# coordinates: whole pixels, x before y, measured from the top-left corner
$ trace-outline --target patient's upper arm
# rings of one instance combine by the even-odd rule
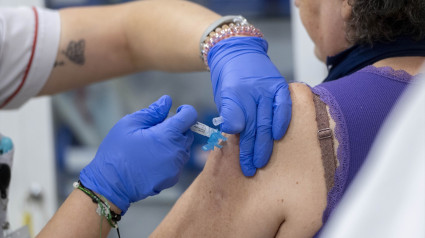
[[[283,139],[275,142],[272,156],[267,166],[257,171],[256,175],[250,178],[244,177],[239,166],[239,136],[228,136],[229,140],[225,143],[223,149],[212,152],[203,171],[177,202],[171,211],[153,234],[154,237],[289,237],[312,237],[320,227],[322,214],[326,206],[326,187],[320,149],[317,137],[317,127],[315,119],[315,110],[311,90],[303,84],[291,84],[290,87],[293,104],[292,119],[287,132]]]

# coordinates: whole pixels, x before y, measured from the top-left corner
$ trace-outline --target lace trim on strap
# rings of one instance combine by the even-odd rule
[[[335,130],[335,136],[339,143],[337,150],[337,158],[339,162],[339,165],[336,169],[334,179],[334,184],[333,188],[329,192],[327,198],[327,206],[323,214],[322,220],[324,225],[325,224],[329,216],[335,207],[341,199],[344,192],[347,179],[350,159],[349,144],[349,138],[348,131],[345,120],[344,116],[341,112],[339,105],[335,99],[328,90],[320,86],[315,86],[317,87],[312,88],[312,92],[320,97],[323,102],[328,105],[330,110],[330,114],[332,118],[336,123]]]
[[[358,71],[361,72],[365,72],[374,74],[386,77],[387,78],[397,81],[408,83],[410,83],[413,77],[424,75],[421,73],[415,76],[413,76],[407,72],[403,70],[396,70],[389,66],[378,67],[372,66],[374,65],[370,65]]]

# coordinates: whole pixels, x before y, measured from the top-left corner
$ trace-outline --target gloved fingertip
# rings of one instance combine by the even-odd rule
[[[222,100],[221,115],[223,119],[223,123],[221,124],[221,128],[223,132],[230,134],[236,134],[242,132],[245,128],[245,116],[242,110],[239,105],[234,102],[233,100],[226,98]]]
[[[242,166],[241,168],[244,175],[244,176],[249,177],[250,177],[254,176],[256,172],[256,168],[249,166]]]
[[[266,153],[264,154],[259,155],[255,154],[254,157],[254,166],[257,168],[262,168],[266,165],[267,165],[268,162],[270,158],[271,153],[264,152]]]
[[[196,109],[193,106],[189,105],[182,105],[178,107],[176,111],[177,114],[175,115],[179,115],[180,113],[180,116],[187,118],[187,119],[192,121],[192,123],[193,125],[196,121],[198,116],[197,113]]]
[[[256,169],[253,163],[254,150],[255,146],[255,136],[249,133],[245,132],[242,132],[240,136],[240,141],[239,145],[240,149],[240,164],[242,171],[245,176],[252,176],[256,173]]]
[[[292,109],[291,105],[285,105],[283,109],[281,110],[277,110],[275,114],[277,114],[273,120],[272,131],[274,141],[275,140],[280,140],[285,134],[289,126],[291,119]]]
[[[180,105],[178,112],[173,116],[168,119],[167,118],[167,123],[163,126],[168,126],[172,127],[181,133],[184,133],[189,130],[190,127],[196,123],[197,117],[197,112],[193,106],[187,105],[182,105],[181,107]]]
[[[176,113],[179,113],[183,107],[185,105],[182,105],[178,107],[176,111]]]
[[[273,117],[272,132],[274,140],[279,140],[283,137],[287,130],[289,126],[291,120],[292,108],[292,102],[289,89],[287,84],[284,84],[278,91],[275,96],[274,108],[273,113]]]
[[[284,135],[287,129],[287,125],[285,128],[285,125],[281,125],[283,126],[279,126],[273,127],[273,131],[272,132],[274,141],[275,140],[280,140]]]
[[[160,97],[155,103],[151,104],[151,106],[150,107],[155,110],[162,114],[168,114],[169,111],[172,105],[172,101],[171,97],[167,95],[164,95]]]
[[[154,102],[150,104],[148,108],[144,108],[132,114],[136,116],[145,115],[152,116],[160,118],[164,118],[161,121],[167,116],[170,109],[172,105],[172,101],[171,97],[167,95],[164,95]]]
[[[231,134],[237,134],[241,132],[245,129],[245,121],[243,120],[234,120],[237,118],[233,118],[229,120],[227,120],[224,118],[223,117],[223,122],[221,125],[221,130],[226,133]]]
[[[142,109],[138,111],[128,115],[122,119],[127,123],[133,123],[133,125],[139,129],[143,129],[151,127],[156,125],[164,121],[167,117],[170,109],[172,105],[172,101],[170,96],[164,95],[154,102],[147,108]]]
[[[157,100],[160,102],[166,103],[170,103],[172,102],[172,98],[168,95],[164,95],[162,96]]]
[[[248,156],[249,155],[244,154],[240,154],[240,163],[241,169],[244,175],[248,177],[249,177],[253,176],[256,172],[256,168],[253,163],[253,158],[252,154]],[[241,151],[242,153],[244,152],[242,151]]]
[[[276,140],[280,140],[283,136],[284,135],[283,130],[277,129],[279,130],[273,130],[273,139]]]
[[[224,123],[220,125],[220,128],[222,132],[229,134],[237,134],[238,132],[238,130],[236,130],[227,124]]]
[[[264,134],[257,134],[256,141],[255,140],[254,150],[253,163],[256,168],[261,168],[265,166],[268,162],[272,153],[273,149],[273,145],[274,141],[273,141],[271,133],[265,133],[267,134],[262,133]]]

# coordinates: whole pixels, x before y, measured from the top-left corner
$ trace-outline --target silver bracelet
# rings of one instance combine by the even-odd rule
[[[235,18],[239,17],[243,17],[242,16],[232,15],[228,16],[226,16],[222,17],[211,24],[208,27],[204,32],[200,40],[200,51],[202,51],[204,42],[205,40],[212,31],[215,31],[216,28],[221,26],[225,24],[233,23]]]
[[[249,23],[244,17],[240,16],[225,16],[216,21],[207,28],[202,37],[200,43],[200,47],[201,57],[208,69],[208,58],[207,60],[208,53],[212,47],[220,41],[234,36],[253,36],[262,38],[263,36],[262,32]]]

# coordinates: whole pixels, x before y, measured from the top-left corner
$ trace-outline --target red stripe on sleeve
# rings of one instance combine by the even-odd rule
[[[22,88],[26,80],[30,69],[32,64],[35,51],[37,42],[38,30],[39,24],[39,20],[38,13],[35,7],[32,7],[33,13],[34,11],[35,21],[35,30],[33,42],[32,50],[30,58],[23,77],[21,82],[18,87],[13,93],[14,94],[10,95],[0,106],[0,109],[5,107],[20,91]]]

